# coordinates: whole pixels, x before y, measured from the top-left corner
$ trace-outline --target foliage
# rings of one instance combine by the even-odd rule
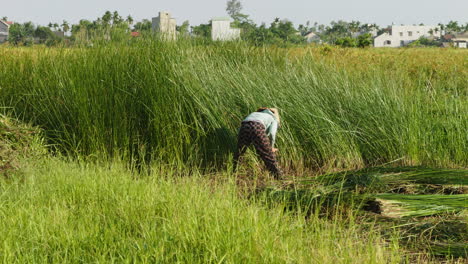
[[[271,25],[269,29],[274,37],[280,39],[285,42],[290,42],[296,44],[303,42],[304,42],[304,38],[301,36],[297,34],[297,30],[294,27],[291,21],[285,20],[281,20],[277,18]]]
[[[226,4],[226,11],[233,20],[232,26],[241,29],[241,39],[256,46],[269,45],[286,46],[290,45],[305,44],[304,36],[313,31],[320,39],[320,43],[332,44],[344,47],[369,47],[372,43],[371,35],[375,34],[379,35],[389,30],[389,28],[380,28],[377,24],[365,23],[358,21],[349,22],[341,20],[333,21],[328,25],[320,24],[315,21],[312,25],[309,20],[305,24],[300,24],[297,29],[286,19],[277,18],[268,26],[264,24],[256,25],[248,16],[242,12],[243,7],[240,0],[228,0]],[[130,26],[134,25],[132,31],[137,31],[151,38],[152,22],[147,19],[134,23],[134,19],[129,14],[125,20],[117,11],[112,12],[106,11],[102,16],[93,21],[83,19],[77,24],[71,25],[65,20],[61,23],[49,23],[48,27],[56,31],[62,31],[66,33],[71,29],[72,35],[70,39],[73,43],[91,45],[95,42],[117,42],[130,40]],[[211,40],[211,22],[189,27],[189,21],[185,21],[182,25],[177,26],[177,30],[184,36],[194,36],[206,40]],[[453,20],[446,24],[439,23],[438,27],[430,30],[430,34],[441,32],[448,33],[459,33],[468,30],[468,22],[464,25]],[[22,43],[28,45],[33,43],[32,36],[24,33],[18,25],[13,27],[12,42],[16,45]],[[436,42],[421,40],[409,46],[436,46]],[[58,43],[62,40],[55,38],[50,38],[40,43]]]
[[[185,21],[184,21],[182,25],[176,27],[176,30],[182,35],[180,36],[185,36],[185,37],[189,35],[189,27],[190,29],[189,21],[187,20]]]
[[[467,166],[466,121],[461,113],[466,112],[466,70],[461,66],[466,59],[466,53],[449,50],[417,50],[405,52],[393,50],[345,50],[330,48],[324,53],[321,48],[303,48],[281,49],[270,47],[256,48],[242,43],[198,45],[185,40],[172,43],[142,40],[129,46],[116,44],[63,51],[34,49],[12,54],[6,49],[1,50],[0,77],[3,81],[0,93],[0,106],[13,107],[17,114],[45,128],[49,141],[64,152],[87,157],[96,155],[133,160],[188,164],[212,169],[209,165],[226,166],[235,147],[235,132],[242,118],[262,104],[280,107],[285,122],[278,139],[281,163],[292,170],[303,167],[314,169],[363,167],[397,160],[405,164],[426,164],[451,167]]]
[[[226,10],[234,21],[233,26],[241,29],[241,38],[246,41],[258,45],[273,44],[277,45],[296,44],[304,43],[305,41],[294,27],[292,23],[285,19],[281,20],[277,17],[271,24],[268,29],[264,23],[258,26],[251,20],[250,20],[248,15],[242,13],[242,5],[240,1],[236,0],[228,0]]]
[[[357,38],[349,37],[340,38],[335,41],[335,45],[337,45],[343,47],[358,47],[363,48],[371,46],[373,42],[371,34],[367,33],[358,36]]]
[[[12,24],[9,30],[9,41],[16,45],[22,44],[27,45],[31,45],[33,42],[33,40],[35,28],[34,24],[31,22],[27,22],[22,24],[18,23]]]
[[[429,47],[437,47],[441,46],[441,42],[437,40],[433,39],[429,39],[425,37],[420,37],[419,39],[413,42],[412,42],[407,46],[412,47],[420,47],[424,46]]]
[[[143,19],[142,21],[137,22],[134,26],[134,31],[143,32],[150,32],[152,28],[152,23],[151,21],[147,19]]]
[[[134,23],[131,17],[124,20],[117,11],[112,12],[106,11],[103,16],[93,21],[85,20],[80,20],[79,24],[73,25],[71,30],[72,34],[72,39],[78,44],[89,44],[93,42],[107,42],[111,41],[116,42],[127,40],[130,38],[130,22]],[[147,28],[145,20],[144,23],[138,24],[135,27]]]
[[[53,32],[50,27],[39,26],[35,26],[32,22],[27,22],[22,24],[18,23],[11,25],[9,35],[9,41],[16,45],[21,45],[30,46],[36,43],[41,44],[45,44],[49,46],[53,46],[58,44],[62,42],[62,39]]]
[[[338,39],[342,39],[351,37],[352,35],[350,30],[349,29],[349,23],[348,23],[344,21],[341,20],[337,21],[333,21],[331,22],[331,26],[326,26],[325,31],[320,34],[320,36],[323,40],[333,44],[335,44]]]
[[[242,5],[240,1],[238,0],[229,0],[228,2],[227,0],[227,5],[226,10],[229,15],[234,19],[237,15],[241,13],[242,7]]]
[[[34,36],[34,37],[38,39],[39,41],[39,43],[45,43],[46,41],[50,39],[54,39],[58,38],[51,30],[50,28],[46,27],[39,26],[35,29]]]
[[[457,33],[463,31],[463,27],[459,25],[457,21],[450,21],[445,25],[445,29],[446,33]],[[468,26],[468,23],[467,24]]]
[[[372,37],[370,33],[366,33],[359,36],[358,35],[357,42],[357,46],[361,48],[370,47],[372,45],[373,41]]]
[[[335,41],[335,45],[336,45],[344,47],[357,47],[357,40],[355,38],[349,37],[343,37],[345,38],[340,38]]]
[[[254,23],[252,21],[248,19],[248,15],[241,13],[243,7],[242,6],[241,2],[238,0],[228,0],[226,10],[227,12],[234,21],[239,23],[246,22],[250,23],[250,24]]]
[[[201,24],[197,26],[192,26],[192,34],[198,37],[207,38],[211,38],[211,20],[209,23],[205,24]]]
[[[258,27],[254,24],[246,23],[240,25],[243,30],[242,39],[250,43],[252,43],[258,46],[265,45],[278,45],[282,46],[290,44],[301,44],[305,43],[305,39],[299,34],[290,21],[286,20],[281,20],[277,17],[268,28],[264,23]]]
[[[70,29],[70,26],[68,22],[64,20],[63,19],[62,28],[63,32],[67,33]]]
[[[0,205],[0,229],[2,260],[7,263],[106,263],[110,262],[137,263],[311,263],[355,262],[360,263],[400,263],[403,255],[397,241],[385,239],[376,228],[370,230],[356,223],[353,213],[335,213],[336,221],[320,218],[318,212],[307,216],[298,208],[289,211],[280,201],[267,207],[264,197],[245,199],[239,196],[239,190],[226,175],[216,175],[216,180],[195,175],[191,177],[178,177],[171,173],[172,169],[156,170],[147,177],[137,177],[118,163],[111,163],[104,167],[91,164],[81,164],[67,163],[55,160],[46,160],[43,166],[26,174],[24,182],[5,183],[0,180],[0,191],[2,198]]]

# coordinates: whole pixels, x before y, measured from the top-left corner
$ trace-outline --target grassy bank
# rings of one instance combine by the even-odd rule
[[[20,178],[0,179],[0,261],[4,263],[101,263],[106,262],[129,263],[348,263],[398,263],[405,259],[396,241],[388,237],[384,240],[377,229],[362,226],[356,223],[353,214],[336,214],[333,222],[313,214],[306,217],[298,210],[287,209],[279,202],[275,205],[266,203],[262,197],[247,199],[239,197],[239,190],[228,175],[219,175],[213,179],[198,176],[181,178],[168,174],[153,174],[148,177],[137,177],[119,165],[114,163],[105,167],[46,159],[39,167],[24,172]]]
[[[10,114],[32,122],[45,129],[49,142],[63,152],[90,159],[119,156],[136,164],[153,162],[169,164],[180,164],[208,168],[223,166],[228,160],[235,147],[236,128],[243,117],[259,106],[275,106],[280,108],[284,121],[278,139],[281,163],[288,169],[297,170],[305,167],[315,169],[352,169],[396,161],[404,165],[425,165],[449,167],[464,167],[468,166],[467,120],[464,113],[468,112],[467,96],[468,76],[466,65],[468,53],[462,50],[418,49],[378,50],[337,49],[328,47],[291,49],[257,48],[236,44],[202,46],[184,42],[166,43],[145,41],[126,45],[96,46],[92,48],[52,49],[41,48],[27,49],[0,48],[0,103]]]

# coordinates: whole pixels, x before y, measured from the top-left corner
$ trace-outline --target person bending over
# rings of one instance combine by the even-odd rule
[[[280,123],[280,119],[278,111],[276,108],[269,108],[263,107],[247,116],[242,122],[239,131],[237,149],[234,156],[234,170],[236,170],[240,159],[250,145],[253,144],[256,150],[257,155],[259,155],[272,175],[277,179],[282,178],[282,173],[278,165],[275,154],[278,150],[274,148],[276,133]]]

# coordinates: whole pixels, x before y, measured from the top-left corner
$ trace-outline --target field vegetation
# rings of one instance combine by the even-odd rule
[[[243,117],[258,106],[274,106],[279,108],[285,121],[278,142],[282,164],[287,168],[346,169],[375,165],[398,161],[402,164],[453,167],[467,167],[466,148],[468,75],[466,53],[458,50],[370,50],[338,49],[327,47],[304,49],[254,48],[240,44],[216,44],[208,46],[185,43],[138,42],[131,46],[117,45],[89,48],[55,49],[40,48],[28,49],[1,49],[0,76],[2,80],[0,103],[15,116],[41,126],[52,144],[60,151],[83,157],[123,157],[130,160],[155,161],[159,163],[209,167],[226,163],[235,146],[236,129]]]
[[[369,225],[366,232],[350,218],[343,218],[330,221],[315,214],[307,218],[298,210],[286,210],[282,203],[268,206],[262,197],[245,199],[240,196],[233,180],[225,175],[217,175],[218,181],[196,173],[191,177],[181,178],[166,171],[162,174],[152,173],[149,177],[137,178],[128,171],[125,166],[114,163],[106,168],[88,164],[77,164],[54,160],[46,160],[40,169],[24,172],[21,180],[11,180],[0,183],[1,206],[0,215],[0,234],[3,240],[0,246],[1,261],[5,263],[87,263],[91,262],[146,263],[287,263],[292,262],[311,263],[322,263],[356,261],[360,263],[397,263],[403,258],[396,239],[386,241]]]
[[[242,43],[210,43],[184,40],[172,42],[144,39],[134,39],[126,43],[98,44],[90,47],[52,48],[36,46],[32,48],[0,47],[0,212],[0,259],[6,263],[44,262],[69,263],[87,262],[282,263],[403,263],[447,261],[451,264],[466,261],[466,215],[468,150],[468,52],[454,49],[345,49],[328,46],[283,48],[274,46],[257,47]],[[271,182],[252,154],[237,174],[232,172],[231,158],[235,149],[237,128],[243,117],[260,106],[278,107],[283,120],[277,139],[280,163],[286,173],[286,181]]]

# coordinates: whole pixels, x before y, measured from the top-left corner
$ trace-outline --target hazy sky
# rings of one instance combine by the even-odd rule
[[[468,0],[460,0],[356,0],[242,0],[243,12],[249,15],[257,23],[265,22],[269,23],[276,17],[292,20],[296,25],[308,21],[326,24],[333,20],[358,20],[362,22],[376,23],[381,26],[392,24],[407,24],[424,23],[428,25],[440,22],[446,23],[450,20],[456,20],[462,23],[468,23]],[[136,21],[157,16],[158,11],[170,11],[180,24],[185,20],[189,20],[191,25],[196,25],[207,22],[212,17],[226,16],[225,8],[227,0],[72,0],[2,0],[0,7],[0,17],[6,16],[11,20],[18,22],[30,21],[44,25],[50,22],[61,22],[65,20],[74,23],[83,18],[93,20],[108,10],[112,11],[116,10],[123,16],[131,15]]]

